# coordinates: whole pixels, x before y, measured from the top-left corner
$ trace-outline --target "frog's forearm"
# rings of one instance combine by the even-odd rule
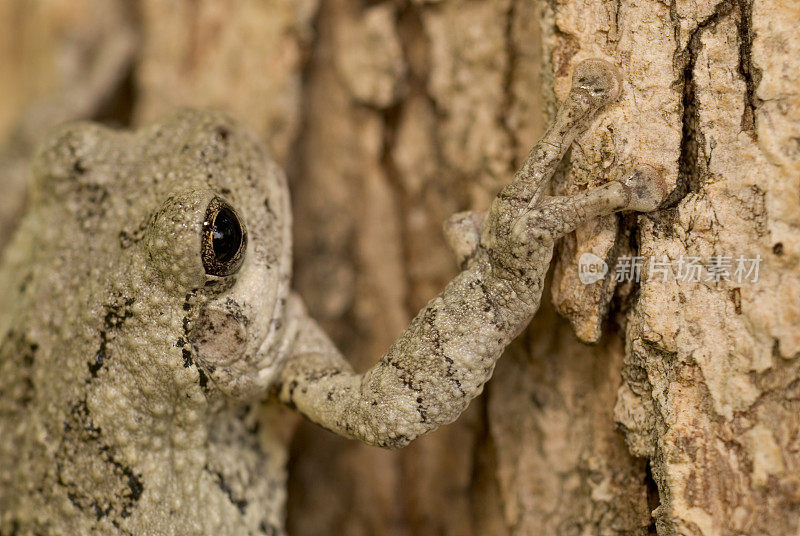
[[[538,306],[543,274],[534,274],[536,281],[526,296],[518,296],[507,282],[492,276],[487,256],[482,253],[421,311],[375,366],[364,374],[355,374],[311,319],[303,319],[297,346],[282,375],[280,397],[283,402],[294,406],[312,420],[337,433],[383,447],[401,447],[416,437],[454,420],[481,391],[503,349],[527,324]]]

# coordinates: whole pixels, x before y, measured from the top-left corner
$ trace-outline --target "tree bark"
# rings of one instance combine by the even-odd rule
[[[674,190],[663,209],[648,215],[612,216],[585,226],[559,244],[550,293],[532,325],[504,355],[484,393],[458,421],[394,453],[346,441],[303,421],[297,426],[291,450],[288,525],[291,535],[678,534],[796,534],[800,528],[800,234],[800,3],[780,0],[673,1],[589,0],[293,1],[143,0],[134,3],[84,0],[54,0],[31,9],[27,0],[9,0],[0,7],[7,42],[0,67],[4,81],[0,103],[0,133],[12,132],[44,96],[80,86],[84,71],[59,68],[58,58],[75,45],[74,35],[93,35],[80,50],[99,51],[109,44],[100,26],[133,28],[138,38],[128,71],[95,96],[82,115],[134,125],[153,120],[180,105],[223,108],[255,129],[289,173],[295,213],[295,285],[310,309],[358,370],[373,364],[421,306],[457,272],[445,245],[440,224],[454,211],[485,208],[543,132],[547,119],[568,88],[572,66],[584,58],[601,57],[621,67],[625,79],[622,98],[578,140],[552,183],[555,193],[571,194],[619,176],[641,162],[662,169]],[[645,263],[640,281],[615,283],[615,268],[632,255],[678,262],[682,257],[761,256],[756,282],[660,280]],[[578,259],[589,252],[608,262],[610,275],[594,285],[580,283]],[[19,211],[19,202],[0,204],[0,223],[7,227]],[[114,6],[112,18],[98,16],[99,5]],[[36,28],[54,29],[39,38]]]

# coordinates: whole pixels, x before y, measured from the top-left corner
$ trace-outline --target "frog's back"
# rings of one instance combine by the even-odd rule
[[[88,324],[77,330],[89,304],[93,279],[88,258],[80,257],[78,243],[90,251],[104,240],[87,244],[88,228],[75,225],[73,210],[89,210],[100,204],[88,202],[79,209],[80,203],[58,203],[56,191],[43,195],[38,189],[46,185],[37,180],[29,208],[3,253],[0,265],[0,426],[4,436],[0,444],[0,504],[8,505],[3,512],[28,510],[32,505],[25,504],[33,495],[39,493],[53,467],[45,461],[53,459],[55,445],[47,441],[54,435],[50,428],[58,412],[75,394],[75,383],[81,373],[76,366],[74,356],[87,351],[92,326]],[[86,221],[89,225],[94,216],[86,214]],[[63,380],[56,385],[51,384],[57,377]]]
[[[93,430],[86,403],[87,388],[95,378],[105,357],[104,325],[125,317],[124,300],[111,316],[102,302],[109,300],[109,275],[120,258],[119,237],[113,237],[115,224],[134,217],[137,207],[129,201],[126,182],[119,175],[127,168],[123,151],[118,150],[130,134],[112,133],[97,125],[73,124],[54,134],[40,149],[33,163],[34,178],[29,207],[0,261],[0,427],[4,432],[0,447],[0,504],[5,505],[0,520],[0,533],[18,526],[24,531],[60,533],[69,527],[70,512],[85,499],[76,492],[63,493],[67,501],[57,500],[59,487],[66,489],[81,478],[72,462],[93,447],[102,448],[98,430]],[[130,481],[126,490],[103,489],[100,493],[124,493],[134,500],[141,486],[132,472],[120,464],[116,471]],[[107,506],[95,501],[99,520]],[[110,472],[108,467],[97,466],[96,470]]]

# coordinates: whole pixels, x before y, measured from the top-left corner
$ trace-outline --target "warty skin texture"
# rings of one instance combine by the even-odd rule
[[[289,196],[283,175],[250,134],[219,113],[186,110],[155,126],[131,133],[114,132],[92,124],[73,124],[55,133],[42,146],[34,162],[35,182],[30,210],[5,254],[0,272],[0,420],[5,436],[0,443],[0,505],[0,531],[17,533],[226,534],[282,534],[285,453],[258,404],[269,392],[329,430],[376,445],[395,448],[456,419],[487,382],[504,347],[526,326],[537,309],[555,241],[588,219],[620,210],[654,210],[664,197],[660,175],[647,165],[634,169],[623,182],[612,182],[574,197],[546,197],[544,187],[574,138],[619,93],[618,71],[605,62],[590,60],[576,67],[572,90],[549,130],[509,185],[498,196],[487,215],[457,215],[446,230],[464,270],[420,312],[371,371],[356,375],[289,289],[291,260]],[[229,205],[247,230],[242,265],[223,276],[207,274],[209,206]]]
[[[238,534],[280,527],[284,493],[283,452],[271,450],[273,441],[260,437],[257,411],[232,400],[263,390],[273,381],[293,331],[283,312],[289,291],[290,254],[288,194],[283,175],[251,137],[223,115],[187,110],[159,125],[133,133],[113,132],[89,123],[66,126],[43,144],[34,162],[35,181],[31,207],[6,254],[0,278],[3,293],[0,414],[4,436],[0,450],[0,498],[3,532],[68,533]],[[249,250],[236,276],[222,278],[205,275],[200,255],[200,227],[210,200],[219,194],[247,220]],[[191,345],[209,318],[218,322],[214,344]],[[219,344],[227,347],[232,362],[211,362]],[[247,339],[242,345],[230,333],[244,327]]]

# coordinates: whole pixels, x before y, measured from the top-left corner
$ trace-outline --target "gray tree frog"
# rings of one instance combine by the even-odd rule
[[[571,197],[546,196],[546,183],[577,134],[620,93],[618,70],[601,60],[587,60],[576,67],[571,91],[546,134],[485,216],[470,213],[453,216],[445,231],[462,263],[462,271],[421,310],[378,363],[363,375],[354,372],[291,291],[291,218],[285,177],[251,134],[221,113],[185,110],[159,124],[133,132],[116,132],[88,122],[64,126],[43,143],[35,158],[31,205],[3,256],[0,274],[0,534],[283,534],[284,455],[258,403],[272,397],[338,434],[394,449],[456,418],[481,391],[505,346],[528,324],[538,307],[555,240],[590,218],[622,210],[653,211],[665,197],[663,179],[649,166],[636,167],[627,177]]]

